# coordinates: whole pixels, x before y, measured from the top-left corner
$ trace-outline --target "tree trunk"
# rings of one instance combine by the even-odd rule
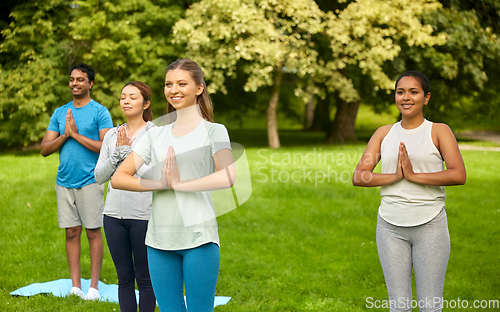
[[[270,148],[276,149],[280,147],[280,143],[278,131],[277,118],[277,106],[278,106],[281,87],[283,76],[282,68],[282,64],[279,64],[275,69],[273,88],[267,111],[267,124],[268,140]]]
[[[356,141],[357,139],[355,135],[355,122],[358,110],[360,105],[360,101],[354,102],[346,102],[337,97],[337,111],[332,125],[330,134],[328,136],[326,143],[330,144],[335,143],[343,143],[346,141]]]
[[[305,108],[305,114],[304,129],[307,130],[311,129],[313,125],[314,118],[315,114],[314,97],[314,95],[311,91],[309,94],[309,101],[306,103]]]
[[[328,135],[331,129],[330,110],[330,98],[331,94],[327,93],[325,99],[322,99],[318,97],[318,101],[315,109],[313,118],[313,122],[311,126],[308,130],[315,131],[320,131],[324,132]]]

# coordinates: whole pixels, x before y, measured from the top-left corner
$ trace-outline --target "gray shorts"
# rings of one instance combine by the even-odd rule
[[[60,228],[69,228],[83,225],[87,229],[96,229],[102,227],[103,221],[104,197],[104,184],[100,185],[96,183],[92,183],[81,188],[66,188],[56,184],[55,188],[57,196],[57,202],[58,222]]]

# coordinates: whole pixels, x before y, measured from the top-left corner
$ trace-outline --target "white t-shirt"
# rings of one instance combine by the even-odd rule
[[[433,186],[414,183],[404,179],[395,183],[381,187],[380,193],[382,197],[379,213],[384,220],[394,225],[401,226],[416,226],[432,220],[441,210],[445,205],[445,191],[443,186]],[[425,120],[419,127],[412,129],[404,129],[399,122],[394,124],[381,143],[381,173],[396,173],[400,143],[404,141],[414,173],[430,173],[444,171],[444,166],[442,156],[434,144],[431,136],[432,122]]]
[[[178,250],[192,248],[211,242],[220,245],[216,220],[210,192],[183,192],[171,190],[162,190],[153,192],[153,201],[151,215],[146,236],[146,245],[157,249],[168,250]],[[194,130],[183,136],[176,136],[172,134],[172,124],[151,129],[145,134],[133,149],[153,170],[153,180],[160,180],[169,146],[173,146],[181,180],[199,179],[216,171],[213,156],[218,150],[226,148],[231,149],[229,138],[226,128],[222,125],[202,120]]]

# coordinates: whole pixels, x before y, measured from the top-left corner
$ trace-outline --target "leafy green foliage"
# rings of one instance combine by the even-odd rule
[[[498,90],[497,76],[500,72],[500,34],[495,31],[495,27],[483,27],[478,12],[471,10],[460,10],[460,6],[453,5],[443,7],[430,13],[421,16],[422,20],[432,26],[435,32],[442,32],[447,34],[448,38],[444,45],[423,48],[402,44],[403,49],[393,62],[386,64],[384,70],[391,79],[396,79],[402,72],[412,69],[420,70],[428,76],[431,81],[431,101],[424,111],[425,117],[434,121],[445,122],[455,127],[475,127],[480,125],[488,127],[500,120],[500,101],[497,96]],[[380,109],[382,102],[393,104],[393,97],[380,92],[377,96],[364,98],[366,102],[376,103]],[[466,4],[473,2],[464,1],[450,1]]]
[[[1,14],[0,70],[0,145],[5,146],[28,145],[41,140],[53,110],[71,99],[67,87],[68,69],[79,62],[86,62],[97,70],[96,82],[91,95],[96,100],[109,108],[115,123],[124,122],[118,103],[121,87],[130,80],[142,80],[153,88],[153,109],[156,117],[165,112],[162,82],[166,65],[183,55],[195,59],[204,69],[211,93],[217,101],[216,109],[241,119],[247,110],[264,113],[271,94],[275,69],[281,65],[284,70],[284,81],[279,110],[297,121],[304,110],[301,106],[313,97],[332,104],[361,102],[374,105],[376,111],[384,111],[393,101],[391,92],[394,80],[406,69],[418,69],[428,75],[432,84],[432,100],[425,113],[429,119],[450,123],[454,126],[466,125],[498,124],[500,117],[500,102],[496,78],[500,73],[500,14],[498,1],[430,0],[359,0],[355,1],[291,0],[144,0],[103,1],[61,0],[42,1],[28,0],[9,0],[2,3],[1,9],[11,10],[9,17],[5,12]]]
[[[171,44],[171,28],[182,15],[188,1],[140,1],[132,0],[103,2],[98,0],[80,1],[56,0],[52,1],[27,1],[15,6],[11,13],[12,23],[2,30],[0,78],[0,113],[1,127],[0,142],[4,145],[27,145],[42,138],[48,124],[48,118],[55,108],[71,100],[67,87],[69,68],[82,61],[92,66],[97,72],[95,84],[91,94],[92,98],[109,108],[115,123],[125,121],[118,106],[120,91],[124,84],[132,80],[142,80],[153,88],[153,110],[158,114],[164,113],[163,78],[166,65],[177,58],[179,47]]]
[[[211,92],[220,91],[226,93],[226,78],[239,74],[237,68],[241,67],[246,76],[245,91],[255,91],[266,86],[281,86],[274,78],[280,79],[278,68],[297,77],[294,94],[305,103],[317,94],[324,99],[327,93],[337,93],[340,100],[347,102],[359,102],[361,98],[356,81],[361,76],[367,77],[378,89],[388,90],[392,89],[392,80],[383,72],[385,62],[391,61],[401,52],[400,40],[411,46],[431,46],[446,43],[445,33],[433,34],[432,26],[421,23],[417,16],[437,9],[441,5],[435,0],[420,0],[416,1],[402,0],[385,1],[377,0],[360,0],[350,3],[344,8],[326,12],[320,9],[317,3],[311,0],[289,1],[240,0],[236,1],[202,0],[188,9],[185,18],[178,21],[174,28],[175,43],[186,44],[186,56],[196,60],[204,69],[210,83],[208,87]],[[272,100],[279,91],[274,91],[269,100],[268,118],[270,145],[274,148],[279,147],[279,141],[273,140],[276,136]],[[352,129],[354,129],[354,118],[352,118]],[[349,67],[356,68],[350,72]]]
[[[417,46],[424,47],[444,44],[447,36],[443,33],[433,34],[432,26],[420,22],[419,16],[433,11],[440,7],[439,2],[430,0],[413,1],[405,0],[384,1],[372,0],[361,0],[349,3],[344,10],[329,11],[324,22],[329,48],[321,57],[321,72],[316,78],[317,84],[323,84],[332,92],[337,92],[342,100],[352,102],[360,100],[360,91],[362,87],[357,82],[360,76],[367,76],[377,88],[384,90],[392,90],[392,81],[384,71],[383,65],[398,56],[402,49],[399,42],[404,42],[409,46]]]
[[[321,18],[323,14],[314,1],[308,0],[261,1],[247,0],[225,0],[221,1],[207,0],[194,4],[187,10],[185,18],[180,20],[174,28],[175,42],[186,45],[186,56],[191,58],[198,62],[203,68],[207,78],[210,82],[209,91],[214,92],[220,90],[226,93],[225,81],[226,77],[232,77],[237,74],[237,67],[242,66],[244,74],[249,75],[244,86],[245,91],[254,91],[263,86],[273,85],[273,71],[276,66],[284,66],[290,72],[296,72],[303,75],[312,70],[311,64],[315,62],[317,53],[309,39],[310,35],[322,31]]]
[[[344,74],[347,65],[353,64],[361,69],[361,74],[367,74],[382,88],[387,90],[392,88],[392,80],[384,74],[382,66],[384,62],[393,60],[401,50],[398,40],[403,38],[409,46],[429,46],[445,43],[446,36],[443,32],[434,36],[432,27],[419,21],[418,16],[440,8],[439,2],[430,0],[411,1],[407,0],[382,1],[378,0],[361,0],[352,3],[342,10],[324,12],[312,1],[257,1],[253,0],[225,1],[203,0],[187,9],[186,18],[179,20],[174,29],[176,42],[186,45],[186,55],[198,61],[204,68],[211,83],[209,87],[213,91],[221,90],[225,92],[225,77],[232,77],[237,74],[236,66],[242,66],[248,76],[245,90],[254,91],[263,86],[272,84],[273,68],[281,63],[289,72],[305,78],[296,91],[296,95],[307,97],[305,90],[310,84],[309,77],[313,77],[317,83],[325,83],[330,90],[340,92],[342,98],[348,100],[358,99],[359,95],[350,77]],[[319,54],[314,35],[326,37],[328,47]],[[312,86],[309,91],[325,96],[321,90]]]
[[[26,145],[39,140],[43,135],[48,124],[48,115],[55,107],[64,95],[63,88],[67,80],[59,74],[66,67],[64,46],[67,42],[68,32],[63,25],[69,21],[70,7],[66,1],[56,0],[57,1],[44,2],[35,7],[32,3],[21,3],[11,14],[13,21],[8,28],[2,30],[3,41],[0,45],[0,52],[9,59],[0,66],[0,121],[0,142],[9,145],[22,143]],[[59,31],[59,36],[54,35]]]
[[[119,93],[126,82],[133,80],[143,81],[152,87],[154,96],[153,105],[156,112],[162,112],[165,102],[162,91],[164,75],[168,60],[173,61],[176,57],[176,47],[170,44],[170,29],[183,12],[182,6],[165,1],[137,1],[133,0],[103,2],[95,0],[91,1],[79,1],[75,2],[78,7],[78,15],[70,24],[74,41],[76,46],[90,47],[75,57],[82,61],[93,65],[97,70],[99,74],[93,96],[98,99],[109,108],[115,121],[124,121],[119,108]]]

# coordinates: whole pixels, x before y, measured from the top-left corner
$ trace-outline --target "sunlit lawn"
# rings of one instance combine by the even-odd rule
[[[282,132],[282,139],[286,147],[276,151],[266,148],[256,140],[248,140],[252,133],[229,131],[235,141],[252,146],[246,149],[252,176],[253,196],[239,208],[218,218],[221,241],[221,266],[216,295],[233,297],[227,305],[218,307],[214,311],[361,311],[378,309],[366,309],[367,300],[386,300],[387,294],[375,244],[376,213],[380,199],[378,188],[354,188],[350,182],[351,174],[364,148],[364,144],[344,146],[320,146],[322,136],[315,134],[296,136],[296,132]],[[35,282],[43,282],[69,277],[64,247],[64,232],[57,227],[56,200],[54,189],[58,160],[56,154],[45,159],[37,153],[24,156],[0,155],[0,221],[0,310],[6,311],[119,311],[118,304],[85,301],[75,298],[61,298],[50,295],[39,295],[31,297],[15,297],[8,295],[11,291]],[[466,185],[447,188],[447,209],[452,248],[443,297],[448,300],[500,300],[499,263],[498,247],[500,242],[500,176],[500,152],[463,151],[468,177]],[[117,283],[115,270],[106,245],[101,280],[106,283]],[[82,278],[90,278],[88,245],[83,235]],[[322,173],[330,174],[330,182]],[[258,138],[266,133],[256,133]]]

